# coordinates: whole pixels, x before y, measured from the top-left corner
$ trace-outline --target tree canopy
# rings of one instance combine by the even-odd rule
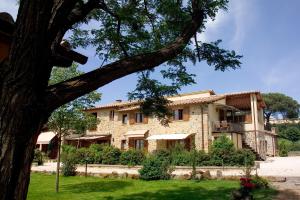
[[[194,74],[189,74],[185,65],[188,60],[194,64],[198,61],[207,61],[208,65],[214,66],[216,70],[224,71],[230,68],[235,69],[239,67],[241,63],[239,60],[241,56],[232,51],[225,50],[220,47],[221,40],[209,43],[203,43],[197,39],[197,35],[205,32],[205,23],[209,18],[214,19],[219,9],[227,9],[228,0],[221,0],[213,1],[209,0],[195,1],[160,1],[154,0],[134,1],[130,0],[128,1],[100,1],[99,8],[91,11],[84,20],[72,27],[72,33],[69,39],[74,47],[81,47],[86,48],[93,47],[96,49],[96,53],[102,61],[100,69],[105,68],[105,64],[111,65],[116,61],[124,59],[133,58],[139,59],[141,55],[145,56],[161,50],[165,48],[169,50],[175,47],[177,42],[181,42],[186,39],[186,45],[181,45],[179,54],[175,57],[170,58],[165,60],[164,64],[165,68],[160,71],[162,78],[170,84],[164,83],[153,78],[151,75],[155,70],[151,67],[152,63],[161,59],[164,55],[156,54],[149,63],[146,59],[141,59],[140,65],[144,65],[144,62],[148,62],[149,67],[143,68],[139,68],[133,72],[138,72],[139,76],[137,85],[135,90],[129,93],[129,99],[146,100],[142,104],[142,110],[147,114],[154,114],[162,120],[168,112],[165,106],[168,102],[164,97],[176,94],[181,87],[195,83],[193,78]],[[187,26],[196,15],[201,22],[200,26],[193,31],[191,30],[195,28]],[[89,1],[85,4],[78,3],[75,8],[89,5],[93,1]],[[173,56],[177,51],[174,48]],[[185,37],[189,34],[189,39]]]
[[[268,123],[269,121],[271,116],[275,117],[279,117],[277,116],[280,115],[285,119],[287,118],[289,119],[294,118],[298,118],[299,114],[299,110],[300,106],[298,102],[292,98],[283,94],[279,93],[266,93],[262,95],[266,104],[266,108],[264,110],[264,114],[267,121]]]

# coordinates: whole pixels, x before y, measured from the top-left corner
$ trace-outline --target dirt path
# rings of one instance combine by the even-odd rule
[[[275,199],[276,200],[300,200],[300,177],[288,177],[286,181],[287,182],[277,182],[272,184],[277,190],[278,188],[279,193]]]

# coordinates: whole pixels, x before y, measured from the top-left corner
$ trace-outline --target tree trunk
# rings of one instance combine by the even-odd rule
[[[60,169],[60,165],[61,149],[61,131],[59,131],[58,136],[58,145],[57,149],[58,147],[57,156],[57,161],[56,176],[56,185],[55,190],[56,188],[56,193],[60,192],[59,191],[59,181]]]
[[[48,40],[47,30],[51,12],[51,1],[36,0],[34,1],[21,1],[9,56],[7,61],[0,63],[0,200],[25,200],[27,193],[30,176],[30,171],[33,154],[37,138],[43,125],[46,121],[50,112],[45,110],[45,106],[44,91],[47,86],[51,70],[50,59],[50,44]]]
[[[14,95],[10,95],[9,93],[4,93],[7,95],[6,102],[2,97],[0,103],[0,146],[1,146],[0,153],[0,199],[3,200],[26,199],[28,187],[31,164],[33,158],[33,154],[37,138],[43,124],[43,119],[40,115],[38,109],[34,109],[33,105],[29,102],[35,102],[34,100],[23,93],[14,93]],[[19,106],[13,103],[15,102],[20,102]],[[21,97],[21,99],[16,100],[17,96]]]

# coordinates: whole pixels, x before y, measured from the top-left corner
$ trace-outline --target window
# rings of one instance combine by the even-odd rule
[[[128,122],[128,115],[127,114],[123,114],[122,117],[122,122],[123,124],[127,124]]]
[[[111,110],[110,113],[109,117],[110,121],[114,121],[114,110]]]
[[[135,119],[136,123],[143,123],[143,118],[144,118],[142,113],[136,113]]]
[[[183,109],[177,109],[179,110],[174,110],[174,117],[173,115],[174,120],[183,120]]]
[[[143,150],[144,148],[144,140],[142,139],[139,139],[135,140],[135,149],[138,150]]]

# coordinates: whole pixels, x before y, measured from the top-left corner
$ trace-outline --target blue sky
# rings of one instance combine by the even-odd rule
[[[190,92],[208,89],[212,89],[217,93],[234,92],[248,90],[258,90],[264,92],[280,92],[289,95],[300,102],[300,88],[298,83],[300,72],[300,0],[231,0],[227,12],[222,11],[218,13],[216,20],[208,22],[206,32],[198,37],[207,42],[223,39],[222,47],[235,50],[243,56],[241,69],[231,70],[224,72],[214,71],[212,67],[208,66],[205,62],[199,63],[195,66],[189,63],[186,64],[191,72],[197,75],[196,80],[197,84],[183,88],[181,92]],[[115,81],[99,89],[102,94],[102,99],[100,104],[107,103],[119,99],[127,100],[127,93],[135,88],[136,80],[136,75],[131,75]],[[82,70],[88,71],[93,69],[101,64],[101,60],[98,59],[92,49],[81,50],[81,52],[89,56],[89,61],[85,66],[81,66]],[[16,0],[1,0],[0,7],[0,12],[6,11],[16,16],[17,11]]]

